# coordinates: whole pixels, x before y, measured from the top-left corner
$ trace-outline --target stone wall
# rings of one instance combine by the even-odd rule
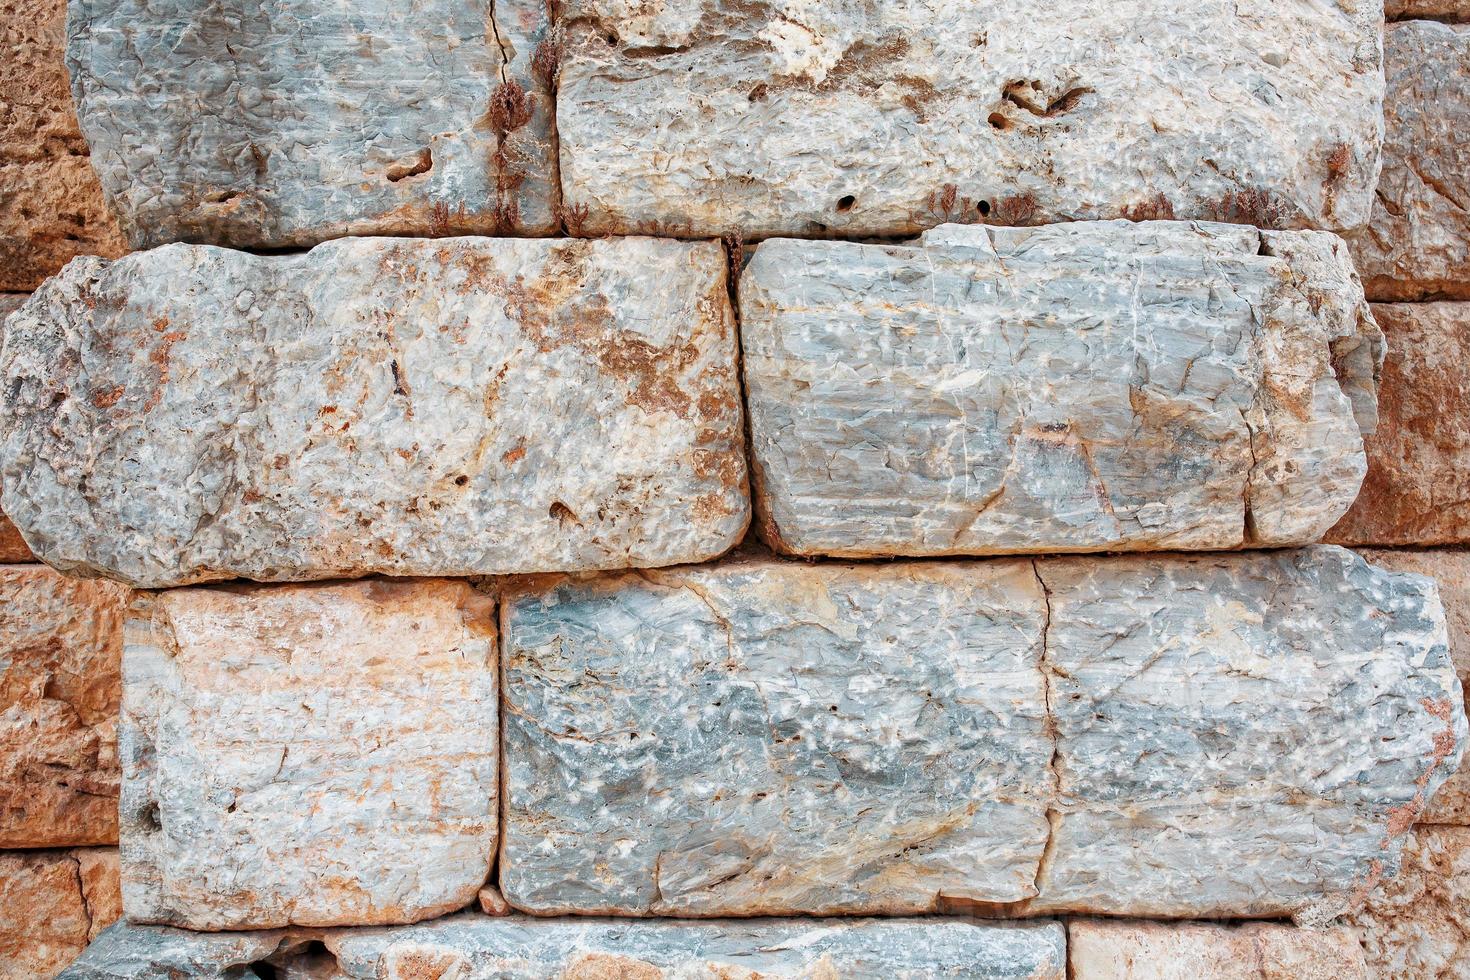
[[[1470,175],[1457,134],[1470,54],[1466,10],[1444,3],[1306,2],[807,5],[716,0],[436,0],[409,6],[194,0],[1,3],[0,132],[0,374],[0,943],[0,978],[457,978],[523,977],[1450,978],[1469,973],[1470,785],[1464,693],[1470,677]]]

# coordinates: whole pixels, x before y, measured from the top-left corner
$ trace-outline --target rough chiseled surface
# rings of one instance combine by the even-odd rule
[[[1438,297],[1470,298],[1470,147],[1461,135],[1470,123],[1470,25],[1453,25],[1428,21],[1411,21],[1389,25],[1385,33],[1385,65],[1388,89],[1385,98],[1386,135],[1382,169],[1370,225],[1352,238],[1354,257],[1371,299],[1378,300],[1415,300]]]
[[[1079,920],[1068,923],[1069,980],[1328,980],[1370,980],[1363,953],[1352,931],[1344,927],[1318,930],[1266,923],[1248,923],[1237,926],[1196,923],[1165,923],[1134,921]]]
[[[0,365],[10,398],[0,408],[3,505],[40,557],[59,568],[156,588],[231,577],[290,580],[369,575],[466,575],[667,565],[713,558],[737,543],[749,520],[734,322],[719,244],[630,239],[591,241],[463,238],[450,240],[358,239],[325,243],[303,255],[262,257],[210,247],[174,245],[120,259],[76,261],[12,316]]]
[[[1414,550],[1360,549],[1360,554],[1370,563],[1392,571],[1417,573],[1435,580],[1445,611],[1451,657],[1464,691],[1470,691],[1470,551],[1441,549]],[[1421,823],[1470,825],[1470,766],[1462,766],[1441,788],[1419,819]]]
[[[1373,311],[1387,338],[1387,354],[1382,375],[1378,429],[1366,442],[1368,468],[1358,500],[1328,535],[1328,541],[1357,545],[1425,545],[1470,543],[1470,301],[1374,305]]]
[[[969,908],[1012,914],[1072,911],[1178,917],[1291,915],[1317,922],[1349,906],[1371,876],[1392,873],[1400,837],[1458,761],[1467,731],[1439,602],[1428,580],[1379,572],[1341,548],[1325,547],[1244,555],[805,566],[752,558],[715,567],[535,584],[504,599],[506,817],[499,881],[510,904],[528,912],[698,915],[924,911]]]
[[[1381,978],[1411,978],[1415,980],[1458,980],[1470,974],[1470,844],[1470,827],[1416,827],[1404,848],[1402,872],[1395,878],[1385,880],[1369,893],[1364,907],[1347,921],[1357,929],[1372,975]]]
[[[1015,224],[1125,217],[1204,218],[1293,227],[1354,228],[1367,222],[1382,144],[1381,4],[1370,0],[1317,3],[1310,0],[1125,0],[1103,4],[1077,0],[1041,6],[1023,0],[816,4],[786,0],[566,0],[567,47],[558,95],[561,172],[567,205],[589,208],[588,231],[769,235],[892,235],[960,219]]]
[[[0,165],[0,290],[30,290],[78,254],[120,255],[126,250],[122,235],[104,206],[102,190],[89,164],[88,149],[77,124],[63,61],[67,0],[0,0]],[[0,297],[0,319],[4,314],[4,301]]]
[[[760,245],[740,278],[741,327],[761,531],[773,548],[798,555],[942,555],[1064,551],[1209,549],[1315,542],[1351,504],[1365,468],[1361,430],[1373,430],[1382,342],[1340,239],[1324,233],[1271,232],[1220,224],[1117,221],[1027,229],[944,226],[910,246],[775,240]]]
[[[178,975],[203,978],[236,977],[253,963],[269,964],[276,976],[317,980],[542,980],[551,976],[567,980],[726,980],[761,977],[771,980],[832,980],[850,977],[890,977],[901,980],[953,977],[971,980],[1062,980],[1065,969],[1065,934],[1057,923],[1000,924],[955,920],[778,920],[685,922],[670,921],[550,920],[462,915],[418,926],[378,929],[242,933],[229,936],[190,934],[171,929],[120,925],[108,931],[64,976],[70,980],[169,980]],[[312,952],[305,945],[312,938],[326,948]]]
[[[497,835],[498,690],[494,599],[459,581],[376,581],[340,585],[223,587],[138,594],[128,621],[120,747],[124,773],[120,815],[125,910],[129,919],[204,930],[413,922],[470,905],[490,872]]]
[[[113,583],[69,580],[43,565],[0,565],[0,848],[28,848],[117,843],[117,803],[119,788],[116,723],[121,691],[119,668],[128,590]]]
[[[136,248],[181,241],[249,247],[307,245],[348,234],[549,233],[558,226],[551,84],[531,63],[548,27],[544,0],[433,0],[407,5],[376,3],[324,4],[316,0],[270,0],[244,4],[219,0],[72,0],[66,56],[82,130],[92,148],[92,160],[125,233]]]
[[[86,848],[69,850],[37,850],[21,852],[0,852],[0,976],[12,980],[50,980],[81,953],[88,944],[119,917],[117,856],[113,849]]]

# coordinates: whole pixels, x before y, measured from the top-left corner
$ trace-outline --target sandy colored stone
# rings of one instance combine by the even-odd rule
[[[1367,222],[1382,141],[1381,4],[1375,0],[1191,0],[1130,0],[1101,4],[1089,0],[843,4],[718,0],[567,0],[562,6],[568,35],[557,100],[562,184],[567,207],[587,207],[586,231],[707,236],[742,230],[746,237],[900,235],[951,220],[1021,224],[1128,217],[1206,218],[1261,225],[1347,229]]]
[[[1388,18],[1405,20],[1417,18],[1424,18],[1454,21],[1463,21],[1470,20],[1470,3],[1465,0],[1385,0],[1385,11]]]
[[[754,557],[710,567],[530,584],[504,598],[506,816],[499,883],[511,906],[538,914],[713,915],[912,913],[959,909],[1013,915],[1072,912],[1175,917],[1287,916],[1324,922],[1358,899],[1367,879],[1392,872],[1402,835],[1458,762],[1467,729],[1439,602],[1428,579],[1378,571],[1344,549],[1320,546],[1296,551],[872,565],[798,564]]]
[[[50,980],[82,952],[88,943],[119,917],[116,851],[108,849],[0,851],[0,976],[8,980]]]
[[[1470,543],[1470,302],[1379,304],[1372,309],[1388,340],[1380,390],[1379,429],[1366,440],[1368,468],[1359,497],[1343,519],[1329,532],[1327,540],[1352,545],[1426,545]]]
[[[430,0],[409,5],[375,2],[324,5],[316,0],[265,0],[243,4],[213,0],[72,0],[66,52],[81,128],[92,148],[92,159],[130,243],[139,248],[180,241],[251,247],[302,246],[345,235],[549,234],[559,226],[551,80],[532,65],[548,27],[546,0]]]
[[[120,811],[124,906],[129,920],[209,930],[413,922],[470,906],[490,871],[497,835],[497,673],[495,601],[460,580],[372,581],[336,585],[186,589],[138,595],[128,618],[120,747],[124,777]]]
[[[104,205],[102,189],[88,161],[88,147],[78,127],[63,61],[67,0],[0,0],[0,189],[0,290],[30,290],[78,254],[120,255],[127,250],[120,231]]]
[[[477,901],[480,911],[487,915],[497,917],[510,915],[513,911],[500,892],[494,885],[485,885],[478,892]]]
[[[0,409],[3,505],[40,557],[59,568],[158,588],[235,577],[274,581],[389,574],[454,576],[666,565],[714,558],[738,543],[749,521],[735,328],[720,245],[631,238],[600,241],[459,238],[454,240],[352,239],[326,243],[303,255],[265,257],[201,246],[171,245],[116,261],[77,261],[12,316],[0,368],[13,395]]]
[[[1470,864],[1470,827],[1417,827],[1404,848],[1402,872],[1395,878],[1385,880],[1369,893],[1365,907],[1347,921],[1358,931],[1370,970],[1375,977],[1420,980],[1458,980],[1470,974]]]
[[[1341,926],[1317,931],[1270,923],[1247,923],[1235,926],[1198,923],[1090,920],[1068,922],[1069,979],[1074,980],[1330,980],[1371,980],[1353,930]]]
[[[771,239],[757,247],[740,280],[741,328],[758,512],[764,540],[787,554],[849,557],[1150,550],[1207,550],[1316,542],[1351,504],[1365,469],[1362,432],[1373,430],[1382,343],[1341,240],[1324,233],[1269,232],[1223,224],[1115,221],[1057,225],[1033,229],[943,226],[907,246]]]
[[[1470,297],[1470,148],[1460,136],[1470,122],[1470,27],[1424,20],[1389,24],[1385,32],[1385,69],[1388,83],[1384,104],[1386,131],[1382,169],[1370,225],[1352,238],[1353,253],[1370,299],[1388,301]]]
[[[116,722],[121,692],[119,667],[128,590],[110,582],[71,580],[42,565],[0,565],[0,848],[28,848],[117,843],[118,772]]]

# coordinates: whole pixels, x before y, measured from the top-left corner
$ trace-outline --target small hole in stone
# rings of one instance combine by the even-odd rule
[[[1005,130],[1009,128],[1010,122],[1006,116],[999,112],[992,112],[988,118],[988,122],[991,127],[998,130]]]
[[[278,980],[279,974],[275,966],[265,961],[257,961],[249,965],[248,970],[250,971],[247,976],[252,975],[262,980]]]
[[[161,831],[162,827],[159,806],[157,802],[152,802],[145,807],[140,816],[140,820],[148,831]]]
[[[988,216],[991,211],[991,206],[989,202],[985,200],[978,201],[977,208],[978,212],[983,216]]]
[[[462,487],[469,483],[469,476],[461,474],[454,479],[454,485]]]
[[[836,208],[837,212],[847,212],[851,210],[855,204],[855,196],[851,195],[845,195],[838,200]]]
[[[573,522],[579,522],[576,514],[566,505],[559,501],[554,501],[549,508],[549,515],[560,522],[572,521]]]
[[[609,33],[603,37],[605,41],[609,46],[617,46],[619,42],[617,34]]]

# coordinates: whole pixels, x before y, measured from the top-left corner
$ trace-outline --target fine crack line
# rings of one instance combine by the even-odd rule
[[[1041,634],[1041,654],[1039,666],[1044,682],[1044,703],[1046,711],[1045,732],[1052,740],[1052,750],[1047,766],[1052,778],[1051,796],[1046,809],[1048,828],[1047,837],[1037,867],[1034,882],[1035,898],[1041,898],[1044,883],[1050,871],[1055,855],[1056,842],[1063,815],[1056,805],[1060,796],[1061,780],[1057,768],[1060,751],[1060,742],[1054,706],[1054,670],[1048,659],[1052,618],[1051,592],[1040,572],[1039,561],[1032,558],[1031,563],[1033,573],[1041,589],[1045,608]]]

